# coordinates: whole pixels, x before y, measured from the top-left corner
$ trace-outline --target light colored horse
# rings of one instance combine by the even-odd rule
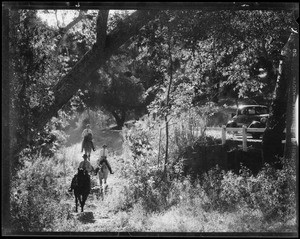
[[[99,169],[98,174],[100,186],[100,193],[102,196],[102,200],[103,198],[103,194],[107,192],[108,184],[107,186],[107,181],[109,170],[106,164],[105,163],[101,163],[103,164],[99,165]]]

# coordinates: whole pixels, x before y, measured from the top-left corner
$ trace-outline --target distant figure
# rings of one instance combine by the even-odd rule
[[[95,171],[96,171],[96,175],[100,168],[100,164],[101,166],[104,162],[106,164],[110,172],[110,174],[113,174],[111,167],[107,159],[108,152],[107,147],[107,146],[105,143],[100,151],[100,157],[97,161],[97,167]]]
[[[90,133],[93,138],[93,134],[92,131],[90,127],[90,124],[87,124],[85,129],[83,130],[82,134],[82,138],[83,138],[89,134]]]
[[[89,161],[90,159],[91,150],[95,151],[95,148],[93,142],[93,134],[89,124],[87,124],[86,127],[82,133],[82,136],[83,138],[81,152],[85,151],[85,153],[88,157]]]

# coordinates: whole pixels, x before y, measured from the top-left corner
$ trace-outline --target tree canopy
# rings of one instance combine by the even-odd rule
[[[11,72],[14,72],[11,84],[13,94],[12,105],[18,109],[11,114],[18,114],[16,121],[20,124],[16,130],[26,144],[33,138],[31,131],[37,132],[45,126],[47,122],[61,110],[79,110],[83,107],[104,107],[114,115],[120,127],[125,119],[126,111],[136,111],[145,112],[148,105],[148,111],[177,112],[186,108],[211,102],[222,104],[223,100],[229,97],[236,99],[250,98],[260,103],[270,103],[276,82],[281,49],[287,40],[294,23],[293,15],[290,11],[246,10],[226,10],[214,11],[192,10],[139,10],[132,13],[116,14],[109,18],[106,10],[96,11],[76,10],[71,22],[63,25],[59,20],[56,27],[48,25],[40,20],[36,10],[13,10],[10,15]],[[172,84],[170,84],[170,71],[172,71]]]

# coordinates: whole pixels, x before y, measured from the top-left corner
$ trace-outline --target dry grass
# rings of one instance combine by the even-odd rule
[[[141,203],[136,203],[130,208],[126,196],[126,190],[127,182],[120,177],[120,169],[119,160],[124,155],[118,155],[122,149],[122,139],[118,131],[101,131],[95,138],[97,152],[92,152],[91,159],[92,166],[96,163],[97,158],[99,154],[99,147],[105,142],[111,145],[112,149],[109,160],[115,173],[114,175],[109,175],[108,182],[109,187],[108,194],[104,196],[103,200],[92,195],[88,199],[85,207],[85,211],[88,215],[92,216],[92,220],[80,221],[74,213],[72,217],[56,226],[56,231],[89,232],[201,232],[285,232],[296,231],[296,222],[291,220],[287,223],[268,223],[264,221],[261,211],[253,211],[241,208],[231,212],[220,212],[211,210],[207,211],[203,206],[208,199],[204,197],[192,195],[187,191],[182,191],[180,202],[164,211],[153,213],[146,213]],[[60,156],[66,160],[70,180],[78,165],[81,160],[80,142],[65,149]],[[206,134],[220,139],[221,131],[206,131]],[[73,207],[74,203],[73,197],[69,197],[68,201]],[[96,176],[91,177],[95,183],[99,183]],[[226,137],[230,137],[229,133]]]

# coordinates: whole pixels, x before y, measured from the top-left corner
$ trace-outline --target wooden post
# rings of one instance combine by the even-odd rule
[[[161,127],[159,130],[159,143],[158,156],[158,162],[157,163],[159,167],[160,150],[161,140]]]
[[[63,162],[64,176],[64,182],[66,186],[66,150],[64,147],[63,152]]]
[[[226,126],[224,125],[222,125],[222,145],[225,145],[226,141]]]
[[[243,151],[247,151],[247,127],[244,125],[243,124],[242,130],[243,144]]]

